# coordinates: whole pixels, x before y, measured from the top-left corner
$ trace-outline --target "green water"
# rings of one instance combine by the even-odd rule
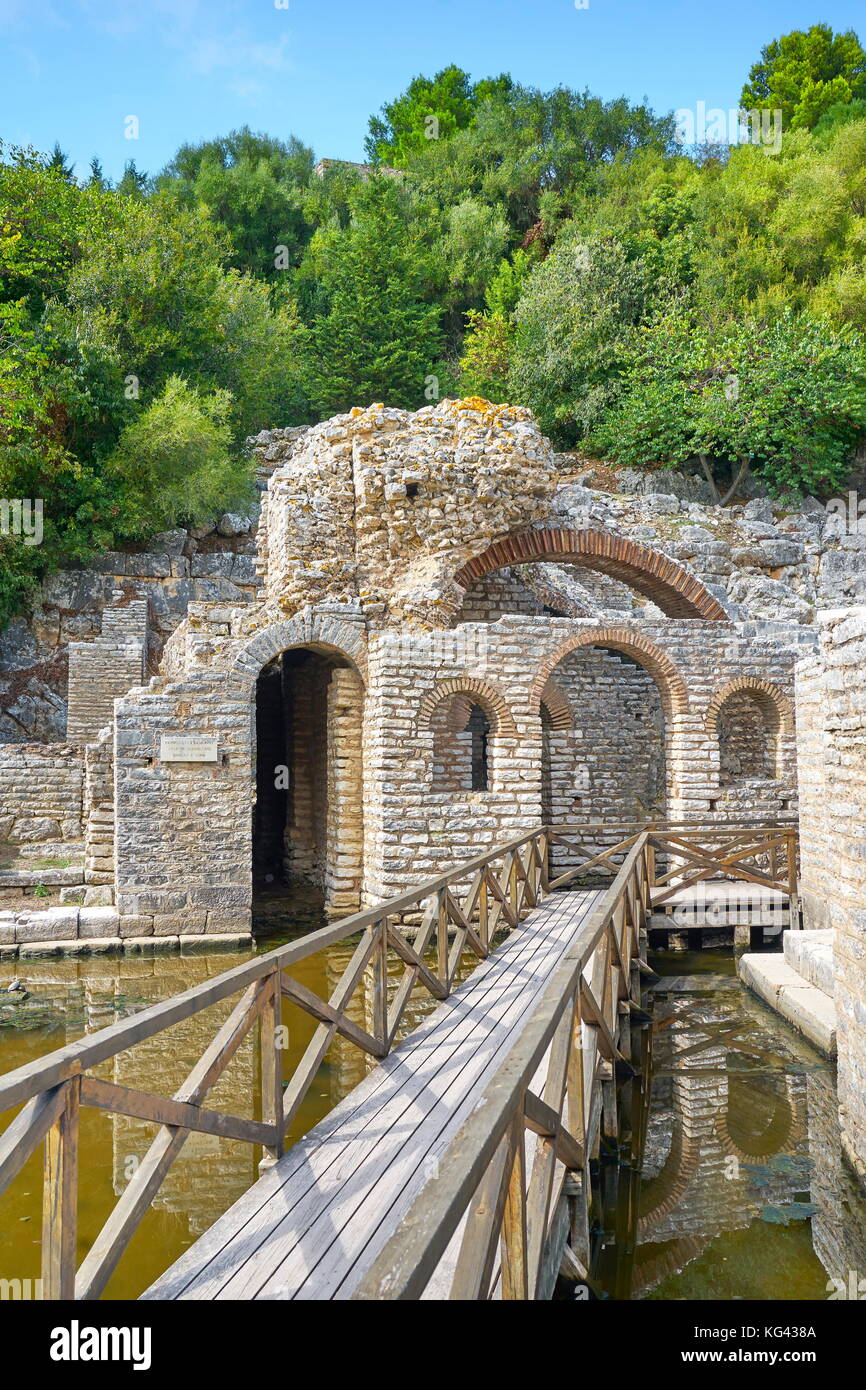
[[[0,994],[16,975],[31,994],[23,1004],[0,1004],[0,1074],[34,1060],[71,1041],[200,983],[259,953],[302,936],[326,923],[315,906],[292,906],[277,900],[267,904],[256,925],[268,931],[250,951],[142,956],[89,956],[0,962]],[[118,1299],[136,1298],[255,1181],[261,1150],[248,1144],[191,1133],[129,1245],[103,1296]],[[80,1124],[78,1261],[79,1265],[145,1154],[157,1130],[155,1125],[82,1107]],[[234,998],[202,1012],[92,1070],[93,1076],[168,1096],[178,1089],[236,1002]],[[34,1155],[0,1199],[0,1279],[38,1279],[41,1249],[42,1151]],[[365,1077],[368,1061],[353,1045],[337,1038],[326,1056],[286,1141],[290,1143],[308,1131]],[[247,1118],[260,1118],[258,1029],[253,1029],[208,1097],[208,1106]],[[354,951],[354,941],[310,957],[288,973],[327,999]],[[288,1075],[300,1059],[317,1024],[292,1005],[283,1004],[283,1021],[289,1029],[283,1072]],[[406,1028],[414,1026],[433,1003],[420,989],[407,1007]],[[363,991],[356,991],[356,1022],[365,1025]],[[0,1132],[15,1118],[12,1110],[0,1116]]]
[[[602,1239],[601,1278],[608,1297],[662,1300],[827,1300],[839,1281],[847,1293],[866,1277],[866,1198],[841,1157],[834,1066],[737,982],[732,951],[688,954],[656,953],[649,962],[662,977],[652,992],[652,1076],[643,1162],[637,1182],[637,1227]]]
[[[656,953],[650,961],[662,978],[651,994],[652,1071],[643,1166],[635,1180],[637,1225],[596,1232],[602,1294],[629,1299],[826,1299],[831,1278],[847,1289],[866,1275],[866,1201],[841,1159],[833,1066],[738,983],[731,952],[691,954]],[[255,951],[228,954],[86,957],[0,963],[0,991],[17,974],[31,993],[24,1005],[0,1005],[0,1073],[223,972]],[[260,1151],[247,1144],[191,1134],[107,1287],[106,1298],[135,1298],[255,1181]],[[154,1137],[155,1126],[84,1108],[81,1125],[78,1259],[82,1260]],[[95,1069],[107,1080],[168,1095],[180,1086],[234,1003],[228,1000]],[[0,1279],[37,1279],[41,1248],[41,1154],[36,1154],[0,1200]],[[337,1039],[324,1061],[288,1140],[305,1133],[363,1078],[368,1062],[352,1045]],[[209,1097],[209,1106],[257,1119],[260,1069],[257,1029],[253,1031]],[[256,952],[302,936],[324,923],[316,908],[272,902]],[[351,956],[351,943],[311,957],[291,973],[326,998]],[[284,1009],[289,1039],[286,1072],[299,1060],[316,1024],[296,1009]],[[432,1003],[422,990],[412,1000],[406,1027],[418,1022]],[[356,1021],[364,1024],[362,997]]]

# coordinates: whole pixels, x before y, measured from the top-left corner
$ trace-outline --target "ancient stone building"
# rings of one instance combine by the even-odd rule
[[[810,748],[834,739],[842,761],[864,719],[863,686],[848,694],[846,644],[862,645],[862,632],[840,618],[831,635],[813,619],[828,585],[858,595],[863,554],[837,535],[825,544],[813,515],[777,529],[770,504],[759,500],[721,534],[707,510],[662,493],[625,503],[563,478],[561,465],[526,410],[473,400],[443,402],[412,413],[371,405],[305,430],[265,432],[256,442],[263,486],[261,516],[244,553],[214,549],[186,557],[175,533],[165,583],[183,614],[165,624],[163,590],[118,586],[119,559],[112,559],[100,631],[69,632],[67,740],[0,744],[0,838],[20,848],[77,845],[84,859],[83,884],[66,886],[60,906],[0,912],[0,950],[83,939],[235,941],[250,934],[254,888],[300,877],[319,885],[329,912],[344,913],[392,894],[495,841],[550,819],[575,823],[791,816],[798,810],[796,663]],[[862,862],[843,814],[830,824],[816,766],[801,749],[801,779],[817,828],[806,831],[807,898],[821,899],[824,845],[847,846],[852,900],[838,926],[848,936],[842,980],[862,1009]],[[844,572],[831,556],[854,556]]]

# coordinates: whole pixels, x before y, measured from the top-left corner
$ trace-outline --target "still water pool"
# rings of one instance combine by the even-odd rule
[[[841,1158],[833,1066],[739,984],[730,953],[658,954],[650,960],[661,977],[652,995],[652,1071],[643,1166],[632,1178],[628,1221],[620,1211],[597,1235],[599,1294],[622,1299],[826,1299],[837,1283],[848,1295],[861,1278],[866,1295],[866,1201]],[[81,957],[0,963],[0,990],[17,974],[31,993],[25,1004],[0,1006],[0,1072],[5,1072],[205,980],[248,958],[324,925],[317,911],[274,903],[269,914],[270,933],[248,952],[183,955]],[[105,1298],[135,1298],[255,1181],[260,1151],[244,1143],[191,1134],[107,1287]],[[78,1259],[82,1259],[150,1145],[156,1127],[129,1118],[83,1108],[81,1128]],[[95,1069],[104,1079],[169,1095],[180,1086],[235,1001],[228,1000]],[[41,1230],[41,1154],[35,1155],[0,1200],[0,1278],[36,1279],[39,1274]],[[338,1039],[327,1055],[288,1140],[304,1134],[364,1077],[367,1061],[353,1046]],[[209,1097],[214,1107],[257,1119],[260,1061],[255,1029]],[[309,988],[327,998],[351,955],[351,944],[313,956],[291,972]],[[310,1018],[291,1011],[286,1072],[299,1060],[315,1026]],[[413,1026],[432,1005],[419,991],[406,1024]]]
[[[599,1271],[607,1295],[616,1298],[667,1300],[824,1300],[843,1291],[848,1297],[862,1279],[861,1297],[866,1296],[866,1199],[841,1157],[834,1066],[738,982],[731,951],[699,954],[657,953],[649,961],[661,977],[652,992],[652,1076],[643,1163],[635,1178],[634,1219],[603,1240]]]
[[[318,910],[270,902],[266,916],[268,931],[249,952],[140,956],[86,956],[0,962],[0,993],[17,975],[31,996],[22,1004],[0,1004],[0,1073],[6,1072],[221,973],[251,957],[326,925]],[[105,1290],[104,1298],[134,1299],[190,1245],[255,1181],[261,1150],[248,1144],[191,1133]],[[80,1263],[145,1154],[157,1129],[152,1124],[83,1107],[80,1125],[78,1259]],[[234,998],[198,1014],[92,1070],[91,1074],[116,1083],[169,1096],[179,1088],[236,1002]],[[42,1167],[41,1150],[34,1155],[0,1200],[0,1279],[37,1279],[40,1270]],[[338,1038],[329,1051],[288,1136],[289,1144],[309,1130],[365,1076],[368,1060],[352,1045]],[[258,1028],[254,1028],[209,1096],[207,1105],[247,1118],[260,1119]],[[291,968],[291,975],[326,999],[352,956],[355,942],[335,946]],[[301,1057],[316,1025],[311,1018],[285,1004],[283,1018],[289,1030],[283,1073],[288,1076]],[[411,999],[404,1028],[414,1027],[432,1003],[421,990]],[[357,1022],[364,1024],[362,997],[357,998]],[[9,1124],[15,1112],[0,1116],[0,1131]]]

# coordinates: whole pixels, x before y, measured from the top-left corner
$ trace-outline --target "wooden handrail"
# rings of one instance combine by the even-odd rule
[[[639,827],[597,826],[541,826],[506,841],[413,888],[236,967],[0,1077],[0,1111],[24,1107],[0,1137],[0,1195],[39,1145],[44,1142],[43,1287],[46,1298],[98,1298],[189,1134],[198,1131],[262,1145],[270,1158],[280,1157],[290,1128],[335,1037],[341,1035],[372,1058],[383,1058],[396,1043],[411,995],[419,984],[437,1001],[454,989],[464,955],[484,959],[502,928],[515,928],[544,896],[585,872],[610,871],[615,878],[557,970],[525,1035],[491,1086],[492,1109],[471,1128],[474,1143],[493,1115],[500,1116],[477,1152],[495,1160],[509,1191],[496,1189],[492,1206],[505,1224],[502,1244],[526,1265],[521,1275],[506,1269],[502,1278],[512,1292],[538,1283],[539,1235],[549,1209],[556,1163],[590,1154],[599,1122],[609,1127],[616,1105],[609,1068],[627,1063],[620,1006],[630,995],[640,960],[638,934],[652,908],[656,850],[689,861],[694,883],[716,867],[745,872],[743,861],[767,848],[785,847],[785,872],[793,913],[796,891],[796,835],[791,827],[697,826],[693,823],[657,822]],[[82,1105],[150,1120],[161,1127],[76,1274],[75,1268],[79,1116]],[[93,1067],[236,994],[241,996],[184,1083],[171,1098],[89,1077]],[[207,1096],[254,1025],[261,1040],[261,1121],[240,1119],[206,1107]],[[355,951],[327,1000],[285,974],[292,966],[334,945],[355,940]],[[278,1034],[284,996],[316,1022],[315,1030],[295,1070],[285,1078]],[[353,996],[366,974],[372,978],[372,1020],[365,1029],[348,1015]],[[582,857],[578,865],[551,879],[548,855],[553,842]],[[548,1044],[557,1063],[542,1096],[527,1091]],[[463,1178],[453,1201],[472,1198],[467,1184],[483,1170],[459,1150],[454,1159]],[[530,1176],[518,1174],[525,1126],[537,1136],[537,1161]],[[489,1259],[474,1263],[468,1254],[455,1286],[493,1277]],[[575,1020],[594,1040],[586,1056],[574,1052]],[[389,1000],[389,952],[404,971]],[[405,931],[405,915],[421,915],[413,938]],[[589,842],[603,832],[616,842],[605,847]],[[452,1207],[439,1214],[452,1235]]]
[[[584,972],[608,930],[634,879],[646,876],[646,848],[649,838],[646,832],[635,841],[615,879],[566,952],[530,1018],[439,1163],[434,1196],[425,1188],[402,1219],[397,1234],[388,1242],[352,1296],[364,1300],[420,1298],[483,1182],[484,1176],[516,1122],[534,1129],[534,1102],[525,1105],[529,1090],[562,1020],[586,986]],[[583,1135],[568,1135],[584,1156],[592,1149],[592,1120]],[[593,1010],[603,1013],[604,1003],[593,997]],[[577,1165],[577,1150],[568,1162]],[[626,947],[625,956],[630,960],[633,953]],[[630,923],[635,934],[639,924]]]

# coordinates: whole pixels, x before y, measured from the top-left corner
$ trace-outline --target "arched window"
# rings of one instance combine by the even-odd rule
[[[739,690],[729,695],[720,706],[717,717],[717,726],[720,760],[720,785],[729,785],[751,780],[768,780],[776,775],[776,747],[778,716],[774,719],[767,699],[750,690]]]
[[[474,704],[472,707],[467,726],[471,741],[471,791],[487,791],[489,786],[488,741],[491,730],[491,725],[481,705]]]
[[[447,696],[438,703],[431,715],[429,725],[433,733],[433,790],[439,792],[487,792],[493,783],[492,765],[493,746],[498,723],[495,711],[488,709],[470,693],[459,692]]]

